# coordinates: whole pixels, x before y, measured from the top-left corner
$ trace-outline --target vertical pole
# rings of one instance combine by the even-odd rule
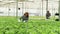
[[[24,8],[25,10],[23,11],[26,11],[26,6],[25,8],[26,2],[24,2]]]
[[[58,8],[59,16],[59,22],[60,20],[60,0],[59,1],[59,10]]]
[[[48,11],[48,0],[46,0],[46,11]]]
[[[54,18],[54,13],[53,2],[52,4],[52,10],[51,8],[52,12],[52,21]]]
[[[55,12],[56,12],[54,7],[54,20],[55,18]]]
[[[42,18],[43,16],[43,0],[42,1]]]
[[[9,15],[10,9],[10,5],[9,3],[8,10],[8,16],[11,16]]]
[[[22,14],[23,16],[24,8],[24,2],[22,2]]]
[[[18,0],[16,0],[16,18],[18,18]]]

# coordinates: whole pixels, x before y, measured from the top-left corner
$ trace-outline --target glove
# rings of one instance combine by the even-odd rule
[[[19,18],[18,21],[19,22],[21,22]]]

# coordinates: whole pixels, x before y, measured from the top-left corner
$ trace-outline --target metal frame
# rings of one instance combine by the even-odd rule
[[[18,2],[21,2],[17,0],[15,0],[16,2],[13,2],[16,3],[16,18],[18,18]],[[25,8],[25,7],[22,7],[22,15],[23,15],[23,11],[24,11],[24,9],[26,10],[26,9],[38,9],[38,8]],[[48,7],[48,2],[49,0],[46,0],[46,12],[50,8]],[[22,6],[24,6],[24,5],[26,2],[34,2],[34,1],[24,1],[22,2]],[[44,7],[43,7],[44,5],[43,5],[43,2],[44,0],[41,0],[42,1],[42,9],[41,10],[42,10],[42,13],[41,14],[43,16],[43,9]],[[11,4],[12,2],[9,2],[9,3],[8,2],[7,3],[5,2],[5,4],[0,5],[1,7],[2,5],[7,5],[10,6],[8,5],[10,3]],[[59,3],[59,7],[60,7],[60,3]],[[39,8],[40,11],[40,8]],[[2,1],[1,1],[2,2]],[[3,1],[4,2],[4,1]],[[57,1],[56,1],[57,2]],[[60,1],[59,2],[60,2]],[[24,9],[23,9],[24,8]],[[60,8],[59,8],[60,9]],[[52,9],[53,10],[53,9]],[[59,10],[60,11],[60,10]],[[60,13],[60,12],[59,12]],[[60,16],[59,16],[60,17]]]
[[[16,0],[16,18],[18,18],[18,0]],[[22,3],[22,9],[24,8],[24,2],[34,2],[32,1],[25,1],[23,2]],[[23,11],[25,10],[22,10],[22,16],[23,15]]]

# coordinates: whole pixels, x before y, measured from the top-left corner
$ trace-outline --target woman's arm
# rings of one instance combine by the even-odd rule
[[[23,17],[20,17],[20,21],[22,18]]]

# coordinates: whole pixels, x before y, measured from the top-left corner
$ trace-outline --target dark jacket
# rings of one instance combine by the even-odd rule
[[[46,13],[46,17],[50,17],[52,15],[50,13]]]
[[[19,19],[22,20],[20,19],[24,20],[28,20],[28,17],[24,16],[23,16]]]
[[[59,13],[55,13],[56,16],[59,16]]]

